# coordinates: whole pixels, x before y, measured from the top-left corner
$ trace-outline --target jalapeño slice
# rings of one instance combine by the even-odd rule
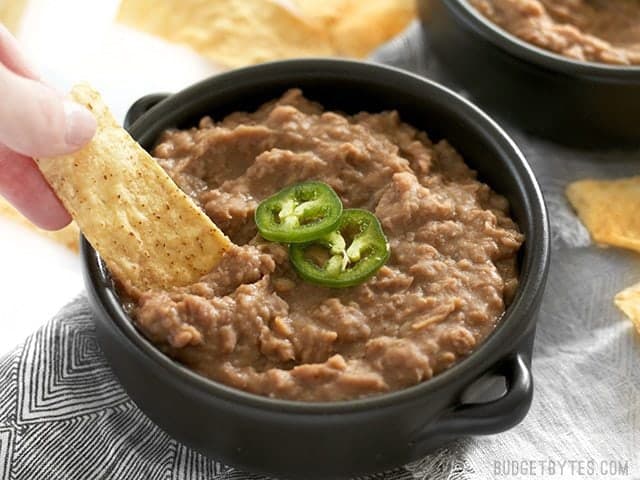
[[[372,276],[386,263],[390,254],[390,248],[379,221],[371,212],[360,209],[346,209],[343,213],[337,228],[333,231],[315,240],[300,244],[292,244],[289,248],[290,261],[298,273],[304,280],[318,285],[338,288],[358,285]]]
[[[267,240],[285,243],[298,243],[312,240],[334,230],[340,220],[343,208],[341,200],[332,188],[324,183],[315,181],[309,181],[290,186],[261,202],[255,212],[255,221],[260,234]]]

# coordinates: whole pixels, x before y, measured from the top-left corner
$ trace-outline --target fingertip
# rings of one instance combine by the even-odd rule
[[[96,131],[97,123],[93,114],[84,107],[70,100],[65,100],[63,105],[65,116],[65,141],[70,148],[76,149],[81,147],[91,140]]]
[[[40,83],[20,77],[7,70],[0,62],[0,84],[5,82],[10,93],[0,104],[0,141],[14,151],[29,157],[44,158],[64,155],[77,151],[91,139],[95,133],[97,126],[96,120],[92,113],[82,106],[60,96],[50,88]]]

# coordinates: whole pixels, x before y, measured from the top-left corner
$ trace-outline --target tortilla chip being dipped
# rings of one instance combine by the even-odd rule
[[[614,300],[616,306],[631,319],[640,335],[640,282],[628,288],[617,294]]]
[[[583,180],[571,183],[566,190],[566,194],[570,202],[577,212],[580,219],[587,228],[595,242],[640,251],[640,176],[615,180]]]
[[[87,239],[102,257],[114,276],[140,289],[160,288],[191,283],[213,268],[230,242],[205,214],[181,191],[155,160],[118,125],[96,91],[85,85],[73,87],[71,98],[91,111],[97,119],[98,127],[96,135],[86,146],[74,154],[45,159],[37,159],[39,167]]]

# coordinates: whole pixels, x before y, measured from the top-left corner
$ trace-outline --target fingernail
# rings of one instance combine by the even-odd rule
[[[78,147],[82,146],[92,138],[96,129],[96,122],[95,118],[87,109],[76,103],[68,100],[64,100],[64,107],[66,126],[65,140],[67,144],[74,147]]]

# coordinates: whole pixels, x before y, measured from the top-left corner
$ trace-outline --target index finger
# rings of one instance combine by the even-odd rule
[[[19,154],[10,150],[0,142],[0,194],[10,202],[26,217],[39,227],[48,230],[56,230],[62,228],[70,222],[71,218],[41,173],[33,159]]]

